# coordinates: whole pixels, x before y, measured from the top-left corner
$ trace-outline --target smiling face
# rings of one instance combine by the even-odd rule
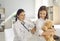
[[[25,19],[25,12],[21,12],[18,16],[17,14],[18,19],[22,21]]]
[[[43,10],[39,12],[39,16],[40,18],[45,19],[46,15],[47,14],[45,10]]]

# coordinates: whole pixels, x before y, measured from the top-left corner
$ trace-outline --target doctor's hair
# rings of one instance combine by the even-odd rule
[[[47,8],[46,6],[41,6],[38,11],[38,20],[40,18],[39,14],[41,13],[39,12],[43,10],[46,11],[46,15],[45,19],[48,19],[48,15]]]
[[[15,21],[17,21],[18,17],[16,16],[19,16],[22,12],[26,12],[22,9],[18,9],[18,10],[15,17],[16,17]]]

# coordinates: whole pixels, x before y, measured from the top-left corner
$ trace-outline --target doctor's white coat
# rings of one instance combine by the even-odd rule
[[[28,32],[21,23],[21,21],[17,20],[17,21],[13,26],[13,30],[15,35],[14,40],[15,41],[31,41],[28,39],[32,36],[31,32]],[[30,27],[33,27],[33,24],[31,22],[25,21],[25,26],[29,29],[33,29]]]

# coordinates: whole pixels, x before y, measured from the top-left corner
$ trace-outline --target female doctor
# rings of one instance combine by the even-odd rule
[[[31,21],[25,20],[25,11],[23,9],[19,9],[17,12],[16,17],[16,21],[13,26],[14,34],[15,34],[14,41],[31,41],[29,39],[31,36],[32,35],[31,32],[33,33],[32,29],[34,26],[34,25]]]
[[[36,29],[37,35],[38,35],[40,39],[39,40],[39,41],[43,40],[41,41],[45,41],[45,40],[42,36],[42,31],[43,33],[42,29],[42,25],[43,26],[45,21],[48,17],[48,15],[47,11],[46,6],[41,6],[38,11],[38,20],[36,22]]]

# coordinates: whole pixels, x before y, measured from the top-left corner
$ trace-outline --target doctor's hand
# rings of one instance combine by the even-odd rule
[[[36,32],[36,28],[34,27],[35,28],[31,29],[31,33],[34,34]]]

